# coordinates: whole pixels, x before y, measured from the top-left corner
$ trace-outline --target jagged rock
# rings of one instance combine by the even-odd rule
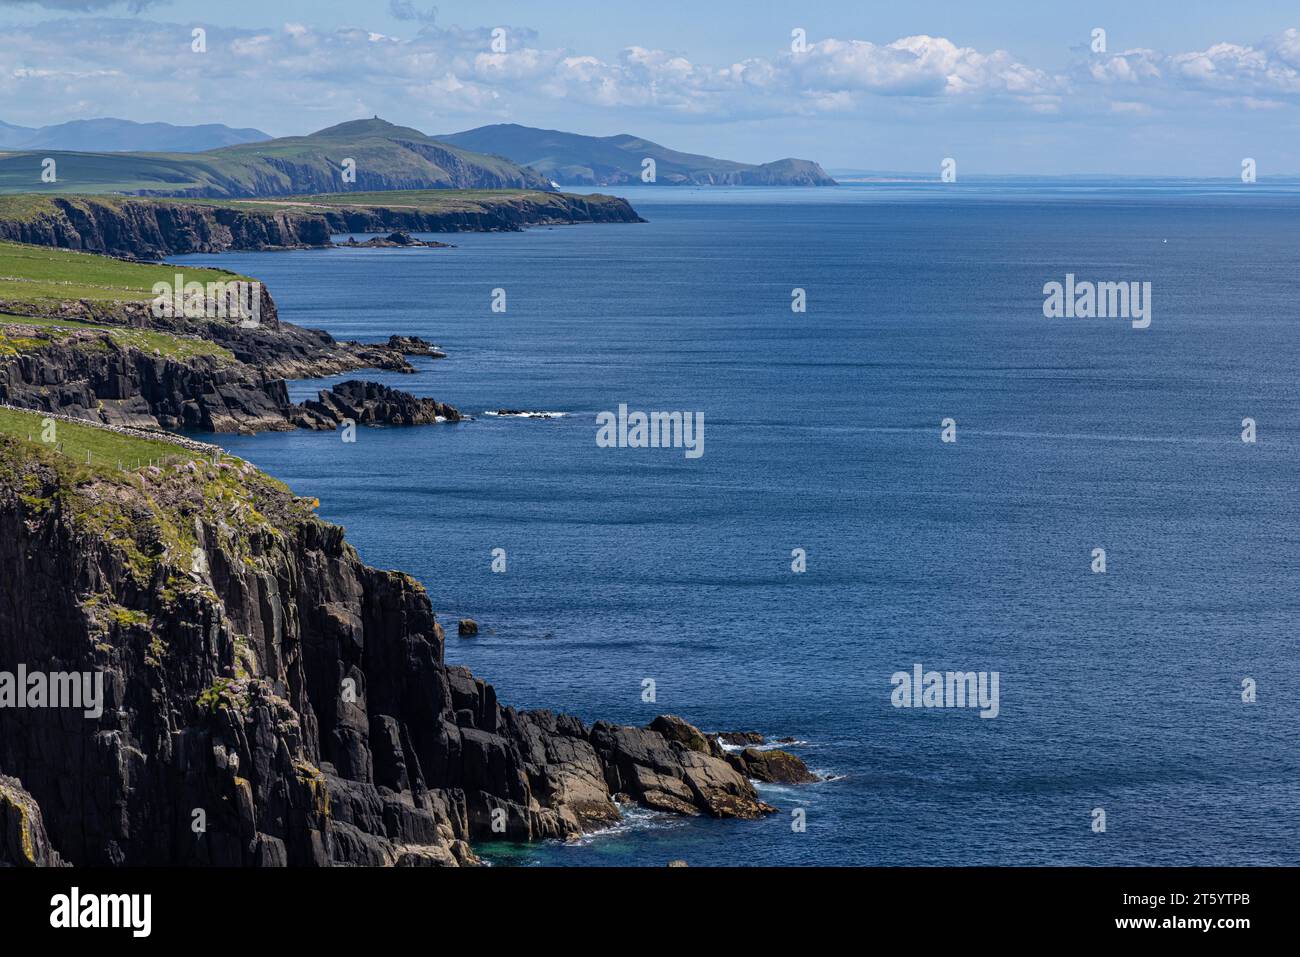
[[[403,391],[393,389],[378,383],[356,380],[348,380],[320,393],[317,400],[304,403],[295,421],[312,428],[334,429],[349,418],[355,424],[409,426],[461,421],[462,416],[455,407],[426,398],[419,398]]]
[[[613,793],[625,793],[648,807],[683,814],[705,813],[715,817],[757,818],[775,809],[759,801],[751,784],[724,760],[711,754],[693,750],[677,740],[670,740],[657,730],[622,727],[598,721],[592,728],[591,741],[604,766],[608,790]],[[664,726],[680,734],[679,719],[669,718]],[[680,722],[696,733],[707,749],[708,743],[698,731]]]
[[[473,864],[473,840],[567,838],[619,818],[615,796],[675,813],[750,818],[773,811],[728,762],[650,730],[600,723],[590,728],[575,717],[502,708],[491,685],[443,661],[444,635],[422,587],[408,576],[365,566],[337,528],[316,518],[309,505],[251,467],[195,462],[183,467],[77,475],[68,460],[39,445],[0,435],[0,671],[23,662],[57,662],[62,670],[104,673],[103,714],[96,720],[55,708],[12,709],[0,723],[0,767],[20,780],[26,796],[1,798],[0,853],[52,863],[56,855],[77,865],[399,866]],[[667,718],[658,725],[696,745],[699,732]],[[190,829],[196,809],[207,816],[203,833]],[[203,551],[202,574],[193,572],[193,548]],[[232,505],[245,516],[237,525],[227,521]],[[27,852],[20,833],[35,834]]]
[[[471,619],[460,619],[458,622],[458,636],[463,637],[469,637],[477,635],[479,630],[476,620]]]
[[[785,751],[776,749],[763,751],[750,747],[741,752],[727,754],[726,759],[737,771],[748,778],[769,783],[789,783],[794,784],[815,782],[820,779],[811,772],[800,758]]]
[[[648,729],[657,732],[670,741],[677,743],[690,750],[716,757],[722,757],[724,753],[715,740],[705,735],[701,731],[677,716],[663,715],[657,717],[648,725]]]
[[[418,336],[409,336],[391,335],[387,345],[389,349],[404,355],[417,355],[435,358],[446,358],[447,354],[435,346]]]

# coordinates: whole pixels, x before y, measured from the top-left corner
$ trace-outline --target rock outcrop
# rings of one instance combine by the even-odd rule
[[[413,238],[409,233],[402,231],[397,231],[385,237],[375,237],[359,242],[354,236],[345,241],[333,244],[341,248],[453,248],[450,244],[434,241],[426,241]]]
[[[18,336],[23,348],[0,352],[0,404],[76,417],[104,424],[217,432],[252,432],[306,428],[333,429],[346,417],[363,424],[411,425],[460,420],[460,413],[451,406],[372,383],[351,380],[303,406],[289,402],[285,379],[320,377],[367,367],[413,373],[407,354],[440,355],[422,339],[396,337],[387,345],[336,341],[327,333],[280,322],[272,298],[263,288],[262,319],[255,328],[227,320],[155,317],[147,303],[72,301],[35,306],[29,303],[0,304],[0,310],[32,317],[33,325],[7,319],[7,328]],[[178,349],[166,354],[128,335],[133,331],[167,335]],[[67,320],[71,326],[57,329],[34,320]],[[95,323],[99,329],[76,328],[76,323]]]
[[[749,818],[772,810],[696,728],[669,717],[643,730],[502,706],[490,684],[443,660],[444,636],[422,587],[408,576],[364,565],[338,529],[315,517],[312,504],[244,463],[199,461],[132,472],[76,465],[40,444],[0,436],[0,672],[26,666],[103,675],[102,715],[52,707],[5,710],[0,728],[0,861],[94,865],[449,865],[473,863],[475,840],[566,838],[619,817],[617,799],[677,813]]]
[[[783,750],[761,750],[749,747],[738,753],[726,753],[726,759],[732,767],[747,778],[767,783],[779,783],[797,784],[817,782],[819,778],[811,772],[800,758]]]
[[[305,402],[292,417],[294,423],[305,428],[334,429],[349,419],[353,424],[408,426],[460,421],[462,416],[455,407],[431,399],[418,397],[377,383],[359,380],[348,380],[320,393],[317,400]]]
[[[389,349],[404,355],[415,355],[441,359],[448,357],[445,352],[418,336],[409,336],[391,335],[387,344]]]

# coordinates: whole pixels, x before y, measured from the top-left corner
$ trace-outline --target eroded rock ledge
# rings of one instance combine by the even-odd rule
[[[663,716],[647,728],[624,727],[541,711],[523,712],[501,705],[491,685],[443,661],[444,636],[424,589],[407,575],[365,566],[337,528],[315,517],[311,504],[246,464],[200,462],[128,472],[79,466],[37,444],[0,436],[0,669],[13,671],[20,662],[58,670],[104,672],[105,703],[99,720],[52,708],[7,710],[0,728],[0,835],[0,863],[72,863],[76,865],[408,865],[473,863],[475,840],[565,838],[616,819],[620,800],[681,814],[752,818],[773,810],[705,736],[682,720]]]
[[[327,333],[280,322],[271,296],[262,288],[262,321],[249,329],[229,320],[154,317],[146,303],[61,302],[38,309],[29,303],[0,304],[0,311],[41,319],[65,320],[75,325],[64,330],[9,319],[8,328],[25,345],[13,355],[0,353],[0,403],[43,412],[65,414],[97,423],[147,428],[182,429],[224,433],[290,430],[295,427],[334,428],[343,416],[333,414],[354,399],[366,424],[416,424],[461,418],[453,407],[366,382],[362,392],[338,396],[342,403],[319,400],[330,408],[300,406],[290,402],[285,380],[328,376],[365,368],[414,373],[408,354],[436,358],[445,355],[418,337],[392,336],[387,345],[338,341]],[[166,353],[140,345],[119,332],[165,333],[185,351]],[[76,323],[93,323],[101,328],[75,328]]]
[[[333,429],[349,420],[355,424],[409,426],[461,421],[461,413],[450,405],[426,398],[419,398],[377,383],[359,380],[348,380],[320,393],[317,400],[305,402],[291,420],[302,428]]]

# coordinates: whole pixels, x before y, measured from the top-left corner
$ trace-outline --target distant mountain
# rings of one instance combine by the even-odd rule
[[[0,121],[0,149],[15,147],[19,147],[22,142],[37,132],[35,129],[13,125]]]
[[[641,182],[644,158],[654,159],[656,184],[685,185],[822,186],[836,184],[817,163],[807,160],[787,159],[756,165],[679,152],[641,138],[625,134],[606,137],[598,137],[526,127],[515,124],[499,124],[436,137],[440,141],[480,152],[498,155],[536,170],[561,185],[611,185]]]
[[[280,138],[194,153],[166,152],[17,152],[0,154],[0,192],[125,193],[140,195],[199,197],[258,197],[315,193],[406,189],[501,188],[550,189],[549,182],[542,174],[499,157],[481,155],[435,140],[420,132],[375,118],[344,123],[307,136]],[[43,157],[56,159],[57,183],[44,185],[40,178]],[[355,181],[344,180],[345,160],[355,163]]]
[[[41,149],[92,152],[197,152],[234,145],[271,139],[268,134],[253,128],[234,129],[221,124],[209,124],[194,126],[179,126],[161,122],[143,123],[111,118],[74,121],[33,129],[0,122],[0,147],[27,150]]]

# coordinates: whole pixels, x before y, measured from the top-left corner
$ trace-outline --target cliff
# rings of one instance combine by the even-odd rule
[[[641,222],[626,200],[602,195],[585,196],[535,192],[499,192],[483,195],[420,190],[415,196],[394,192],[364,203],[357,193],[304,197],[292,201],[211,203],[112,197],[0,197],[0,240],[142,259],[156,259],[177,254],[329,246],[332,234],[371,232],[513,231],[536,225]]]
[[[26,668],[103,674],[102,715],[53,706],[6,709],[0,722],[0,864],[192,865],[473,864],[472,841],[495,838],[522,840],[571,836],[616,819],[623,801],[682,814],[751,818],[773,810],[697,730],[669,718],[643,730],[501,706],[491,686],[443,660],[443,634],[423,587],[404,574],[367,567],[345,541],[341,529],[317,519],[309,503],[239,460],[221,456],[129,471],[81,465],[40,444],[0,434],[0,674]]]
[[[367,424],[424,424],[461,418],[452,407],[376,386],[355,394],[322,393],[321,401],[302,405],[290,403],[284,379],[325,376],[361,368],[413,371],[402,350],[410,347],[338,342],[326,333],[278,322],[273,299],[262,289],[264,318],[257,328],[245,328],[232,321],[153,317],[146,303],[72,301],[44,304],[0,302],[0,312],[22,310],[27,316],[0,316],[0,403],[43,412],[64,414],[106,424],[216,432],[244,432],[335,427],[352,410],[354,421]]]

